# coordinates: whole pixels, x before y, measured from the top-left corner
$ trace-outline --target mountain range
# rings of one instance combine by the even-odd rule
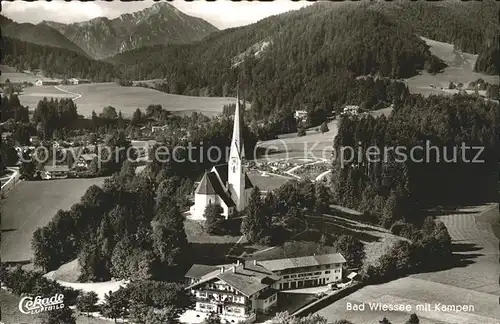
[[[186,15],[167,2],[161,2],[141,11],[123,14],[113,20],[105,17],[99,17],[88,21],[66,24],[50,21],[43,21],[37,25],[29,24],[18,24],[2,16],[1,26],[5,36],[36,44],[63,48],[87,55],[95,59],[100,59],[138,48],[157,45],[190,43],[199,40],[218,29],[203,19]]]
[[[499,68],[497,38],[500,32],[497,22],[500,3],[496,1],[467,2],[448,0],[436,2],[381,1],[336,3],[320,2],[295,11],[269,17],[250,25],[218,31],[203,20],[185,15],[167,3],[159,3],[137,13],[123,15],[115,19],[97,18],[84,23],[64,24],[45,22],[38,25],[18,24],[6,19],[8,23],[4,49],[6,63],[18,67],[36,68],[42,63],[47,70],[68,77],[76,75],[99,81],[107,81],[116,78],[131,80],[161,79],[161,90],[171,93],[200,96],[222,96],[233,95],[237,80],[246,88],[246,99],[259,98],[262,111],[267,114],[284,107],[288,110],[321,105],[330,106],[337,104],[346,86],[359,75],[376,75],[393,79],[412,77],[424,69],[434,74],[443,68],[443,63],[429,52],[429,48],[419,36],[453,44],[459,50],[479,55],[475,71],[498,75]],[[49,36],[36,38],[30,28],[45,28],[50,31]]]
[[[72,42],[58,31],[46,25],[36,25],[29,23],[18,23],[4,16],[0,15],[0,23],[2,36],[6,37],[15,38],[30,43],[66,49],[85,56],[88,55],[79,46]]]

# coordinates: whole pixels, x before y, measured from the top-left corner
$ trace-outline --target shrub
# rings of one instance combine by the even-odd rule
[[[328,126],[326,122],[326,121],[322,123],[320,129],[322,133],[328,132],[329,130]]]
[[[306,134],[306,132],[304,128],[300,128],[298,131],[297,136],[300,137],[305,136]]]
[[[261,238],[260,237],[259,243],[264,245],[271,246],[273,242],[273,237],[269,236],[265,236]]]

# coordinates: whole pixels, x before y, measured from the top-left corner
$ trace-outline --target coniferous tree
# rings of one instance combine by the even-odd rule
[[[247,206],[247,216],[243,220],[241,227],[241,231],[245,236],[249,242],[255,242],[262,238],[265,231],[268,227],[266,227],[267,223],[266,216],[264,215],[265,209],[262,203],[260,189],[256,186],[252,188]]]
[[[211,234],[215,234],[220,233],[224,218],[222,215],[223,209],[219,204],[215,204],[209,203],[206,207],[203,215],[205,222],[204,227],[207,233]]]

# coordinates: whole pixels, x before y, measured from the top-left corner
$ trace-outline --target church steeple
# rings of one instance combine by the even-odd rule
[[[244,151],[244,145],[242,135],[242,130],[240,108],[239,91],[237,90],[237,99],[234,116],[233,135],[231,140],[231,144],[228,165],[228,188],[231,194],[231,198],[234,200],[237,210],[240,211],[244,209],[246,205],[245,182],[245,172],[243,164],[243,160],[245,156]]]
[[[230,153],[230,157],[237,157],[241,159],[245,158],[244,153],[244,144],[241,135],[241,126],[240,105],[239,94],[237,89],[237,100],[235,109],[234,120],[232,140],[231,144]]]

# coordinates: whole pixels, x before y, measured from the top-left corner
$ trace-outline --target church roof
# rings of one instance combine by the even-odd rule
[[[205,173],[197,188],[195,193],[197,194],[201,194],[212,195],[216,193],[211,181],[210,180],[208,177],[208,173]]]
[[[214,167],[220,178],[222,183],[225,184],[227,183],[228,179],[228,165],[227,163],[225,164],[215,165]]]
[[[212,195],[216,195],[220,197],[223,202],[229,207],[234,207],[235,204],[222,185],[216,172],[208,172],[204,174],[204,175],[195,193],[198,194]],[[227,178],[227,173],[226,176]]]

